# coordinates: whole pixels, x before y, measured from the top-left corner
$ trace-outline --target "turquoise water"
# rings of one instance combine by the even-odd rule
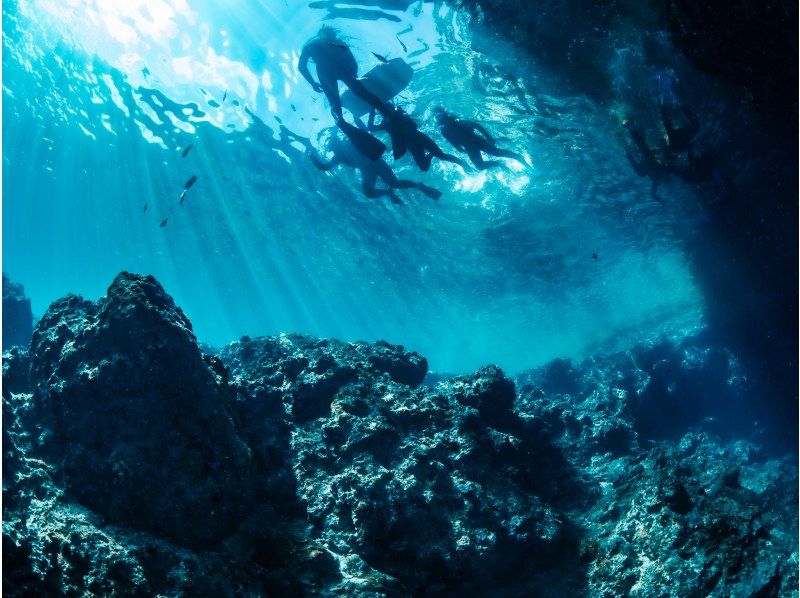
[[[619,73],[615,99],[601,104],[566,87],[560,78],[501,40],[486,38],[466,13],[439,3],[393,3],[399,8],[378,13],[374,5],[337,17],[331,3],[148,0],[117,2],[110,0],[20,0],[3,2],[3,270],[24,285],[39,316],[53,300],[69,292],[97,298],[121,269],[154,274],[191,318],[199,339],[216,347],[241,337],[292,331],[351,340],[387,338],[424,354],[435,371],[465,372],[492,361],[512,373],[560,357],[579,358],[664,334],[677,335],[702,324],[704,304],[688,270],[684,247],[704,218],[692,189],[677,181],[661,188],[662,204],[651,198],[649,180],[637,178],[626,161],[620,124],[627,95],[637,86],[657,92],[656,77],[620,46],[608,70]],[[333,123],[323,97],[314,93],[297,71],[299,49],[324,24],[335,26],[348,40],[363,72],[379,63],[371,52],[409,60],[416,74],[401,99],[417,122],[449,151],[433,125],[432,108],[442,104],[461,116],[479,119],[507,146],[525,154],[533,166],[466,174],[452,164],[434,162],[430,173],[420,173],[408,156],[392,165],[399,176],[421,180],[445,192],[437,203],[414,191],[400,191],[405,206],[362,197],[358,175],[344,168],[322,174],[308,160],[300,143],[281,138],[279,124],[316,144],[320,132]],[[177,201],[186,179],[199,176],[182,206]]]

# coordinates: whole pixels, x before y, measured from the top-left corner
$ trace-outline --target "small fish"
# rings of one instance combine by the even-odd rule
[[[214,108],[220,108],[221,105],[216,101],[217,100],[212,99],[208,101],[208,103],[209,105]]]
[[[235,98],[232,102],[234,106],[239,106],[240,104],[238,100],[236,99]]]
[[[403,50],[406,54],[408,51],[407,47],[397,35],[397,40],[400,44],[403,49]]]
[[[198,179],[199,178],[195,175],[191,176],[186,182],[184,186],[184,190],[187,190],[193,186]]]
[[[168,216],[161,221],[160,226],[162,228],[166,226],[168,222],[169,218]]]
[[[142,68],[142,74],[145,78],[149,76],[150,74],[150,73],[149,69],[145,66],[146,67]]]
[[[187,156],[191,149],[192,149],[193,145],[191,142],[188,146],[186,146],[181,155],[184,159]]]
[[[598,254],[595,252],[592,253],[592,258],[596,261],[598,258]]]
[[[148,210],[148,205],[146,202],[143,207],[143,212],[147,212]]]
[[[204,94],[202,95],[207,95],[207,91],[202,87],[200,87],[200,91]]]
[[[385,56],[372,52],[373,56],[375,56],[379,61],[383,63],[387,63],[389,61],[388,60]]]
[[[297,111],[295,106],[294,104],[290,104],[291,109],[295,112]]]
[[[222,102],[224,102],[226,100],[228,92],[227,88],[224,93],[222,98]]]
[[[184,203],[186,196],[187,191],[185,188],[181,193],[179,199],[179,205],[181,205]]]
[[[282,119],[276,115],[275,114],[274,118],[277,122],[281,124],[283,123]]]

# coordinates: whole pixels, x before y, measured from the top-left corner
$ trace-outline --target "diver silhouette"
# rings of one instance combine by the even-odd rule
[[[434,112],[434,116],[444,138],[455,148],[466,153],[477,169],[482,170],[497,166],[504,167],[503,163],[499,161],[485,161],[482,156],[482,152],[493,156],[513,159],[522,165],[527,166],[523,156],[512,151],[499,148],[491,135],[482,125],[474,121],[463,119],[458,119],[440,106]]]
[[[358,148],[363,154],[372,159],[377,159],[385,149],[385,145],[373,136],[345,121],[342,112],[342,104],[338,85],[340,80],[357,96],[379,111],[383,111],[383,103],[377,96],[370,92],[358,78],[358,66],[352,52],[345,42],[339,39],[334,29],[324,25],[315,37],[304,46],[300,54],[298,68],[301,74],[316,92],[324,94],[330,105],[336,124]],[[314,62],[319,82],[315,81],[309,70],[309,60]]]
[[[676,127],[667,107],[662,103],[660,109],[664,134],[664,144],[660,151],[661,159],[656,158],[656,151],[647,144],[641,131],[634,129],[627,125],[629,142],[626,152],[627,158],[638,176],[651,178],[651,194],[658,201],[657,186],[672,174],[689,184],[702,185],[709,182],[715,185],[717,199],[723,204],[736,198],[738,192],[732,178],[723,171],[716,152],[710,149],[702,152],[697,152],[694,145],[694,138],[700,129],[700,122],[688,106],[681,103],[677,104],[686,119],[687,123],[680,127]],[[640,157],[638,161],[632,154],[631,145],[635,146]]]
[[[691,152],[693,139],[700,129],[700,124],[699,120],[690,108],[684,104],[677,104],[687,121],[685,125],[676,127],[670,114],[669,109],[666,105],[660,104],[660,112],[665,133],[665,139],[667,150],[674,153],[686,151]]]
[[[671,170],[664,162],[656,157],[655,153],[647,143],[641,131],[637,130],[626,124],[626,128],[628,133],[628,143],[626,147],[626,156],[634,171],[640,177],[648,177],[651,181],[651,196],[656,200],[661,201],[657,193],[658,187],[670,174]],[[639,155],[639,160],[635,157],[631,146],[635,147],[636,150]]]
[[[307,153],[317,168],[323,171],[328,171],[340,164],[360,171],[362,182],[362,191],[366,197],[375,198],[386,196],[394,203],[401,204],[402,202],[394,191],[398,189],[416,188],[432,199],[436,200],[441,196],[441,192],[421,182],[398,178],[384,159],[372,160],[362,154],[356,146],[348,139],[332,133],[327,147],[333,154],[332,159],[326,162],[314,151],[309,149]],[[377,188],[376,183],[379,178],[387,185],[388,189]]]
[[[370,131],[384,130],[390,135],[395,160],[400,159],[406,152],[410,152],[415,162],[422,171],[429,171],[433,157],[457,164],[466,170],[467,166],[463,160],[451,154],[446,153],[426,134],[420,131],[412,118],[400,107],[387,104],[384,109],[381,123],[374,124],[376,114],[374,110],[370,114],[368,125]]]

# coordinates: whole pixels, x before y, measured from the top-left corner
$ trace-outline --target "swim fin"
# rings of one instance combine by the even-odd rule
[[[362,154],[371,160],[375,160],[379,159],[386,149],[385,144],[375,137],[367,132],[360,129],[340,118],[337,123],[338,127]]]

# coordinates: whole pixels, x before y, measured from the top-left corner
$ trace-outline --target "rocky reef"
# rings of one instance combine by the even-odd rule
[[[33,319],[30,300],[25,295],[23,286],[13,281],[4,273],[2,279],[2,311],[3,315],[2,322],[2,336],[3,350],[15,346],[26,346],[30,343],[33,329]]]
[[[639,347],[627,353],[577,364],[561,360],[512,381],[495,366],[426,386],[427,360],[391,343],[349,343],[297,335],[240,339],[211,356],[201,351],[189,320],[154,278],[122,272],[97,303],[72,295],[54,302],[37,324],[30,345],[5,351],[3,359],[3,591],[9,596],[45,595],[384,596],[444,595],[561,596],[797,596],[797,477],[795,460],[765,454],[755,442],[728,437],[720,416],[747,388],[734,356],[695,339]]]

